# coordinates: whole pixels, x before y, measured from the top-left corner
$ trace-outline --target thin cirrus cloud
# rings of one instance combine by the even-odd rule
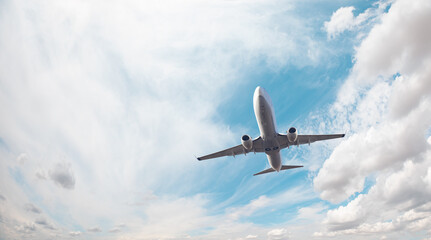
[[[136,1],[103,3],[78,1],[65,4],[53,1],[30,3],[23,1],[6,1],[1,3],[3,11],[0,17],[0,44],[2,52],[0,59],[1,84],[0,101],[2,118],[0,132],[2,147],[2,193],[8,204],[2,218],[7,220],[2,229],[14,238],[28,237],[28,231],[46,237],[51,229],[39,226],[55,226],[57,233],[71,238],[105,229],[114,229],[113,234],[120,234],[115,226],[122,222],[128,222],[127,235],[162,237],[184,236],[198,228],[207,228],[223,217],[208,211],[208,197],[189,191],[194,188],[201,190],[202,184],[191,153],[195,152],[197,144],[202,152],[232,141],[232,133],[226,125],[213,123],[217,107],[225,100],[218,97],[227,87],[238,86],[247,68],[264,62],[265,67],[277,69],[290,63],[302,66],[315,63],[319,49],[308,36],[300,22],[285,20],[296,16],[285,16],[284,12],[292,10],[292,4],[256,1],[251,5],[244,2],[199,3],[195,1],[142,2]],[[29,202],[44,209],[36,224],[26,224],[28,213],[21,207]],[[141,192],[154,192],[154,198],[148,199],[138,206],[127,204],[131,202],[142,202]],[[106,216],[103,227],[99,222],[101,216]],[[311,49],[316,51],[313,55],[303,55]],[[267,10],[265,15],[255,14],[262,9]],[[23,231],[14,231],[16,225]],[[250,234],[237,233],[243,237]]]

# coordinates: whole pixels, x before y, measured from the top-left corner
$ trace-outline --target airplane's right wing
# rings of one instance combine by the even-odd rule
[[[277,138],[279,145],[280,143],[280,148],[285,148],[289,146],[295,145],[310,144],[317,141],[328,140],[330,139],[341,138],[345,136],[345,134],[335,134],[315,135],[298,135],[296,141],[294,142],[289,142],[286,134],[278,134]]]
[[[244,148],[241,144],[234,147],[230,148],[214,153],[200,157],[197,158],[199,161],[204,160],[221,157],[226,156],[234,156],[242,154],[246,154],[250,152],[264,152],[263,141],[261,137],[259,137],[253,140],[253,146],[251,150],[248,150]]]

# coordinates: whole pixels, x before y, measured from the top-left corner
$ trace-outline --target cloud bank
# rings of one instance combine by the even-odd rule
[[[431,147],[428,140],[431,123],[431,48],[428,44],[431,40],[431,34],[424,30],[431,21],[431,4],[427,1],[408,1],[400,0],[394,2],[387,13],[381,17],[381,23],[375,25],[356,50],[355,63],[350,75],[339,92],[338,99],[332,108],[333,122],[351,128],[352,135],[337,147],[323,166],[314,180],[315,189],[319,191],[322,198],[335,203],[346,201],[347,205],[328,211],[325,223],[328,231],[316,233],[315,236],[330,236],[348,234],[390,233],[400,231],[416,232],[424,230],[428,231],[430,198],[429,173],[431,169]],[[371,180],[371,187],[367,190],[367,180]]]

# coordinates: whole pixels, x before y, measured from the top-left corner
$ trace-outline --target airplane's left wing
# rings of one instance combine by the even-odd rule
[[[214,153],[200,157],[197,158],[199,161],[204,160],[221,157],[226,156],[234,156],[242,154],[246,154],[250,152],[264,152],[263,141],[261,137],[259,137],[253,140],[253,142],[252,149],[250,150],[245,149],[242,144],[238,145],[234,147],[230,148]]]
[[[280,143],[280,148],[285,148],[289,146],[296,145],[309,144],[318,141],[333,139],[337,138],[341,138],[345,136],[345,134],[335,134],[315,135],[298,135],[296,141],[294,142],[289,142],[286,134],[278,134],[277,138],[279,145]]]

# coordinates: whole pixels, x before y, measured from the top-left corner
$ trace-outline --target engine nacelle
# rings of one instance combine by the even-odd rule
[[[241,142],[244,148],[248,150],[251,150],[253,146],[253,142],[249,135],[243,135],[241,138]]]
[[[287,133],[287,135],[288,141],[292,143],[296,141],[298,135],[297,133],[297,129],[294,127],[290,127]]]

